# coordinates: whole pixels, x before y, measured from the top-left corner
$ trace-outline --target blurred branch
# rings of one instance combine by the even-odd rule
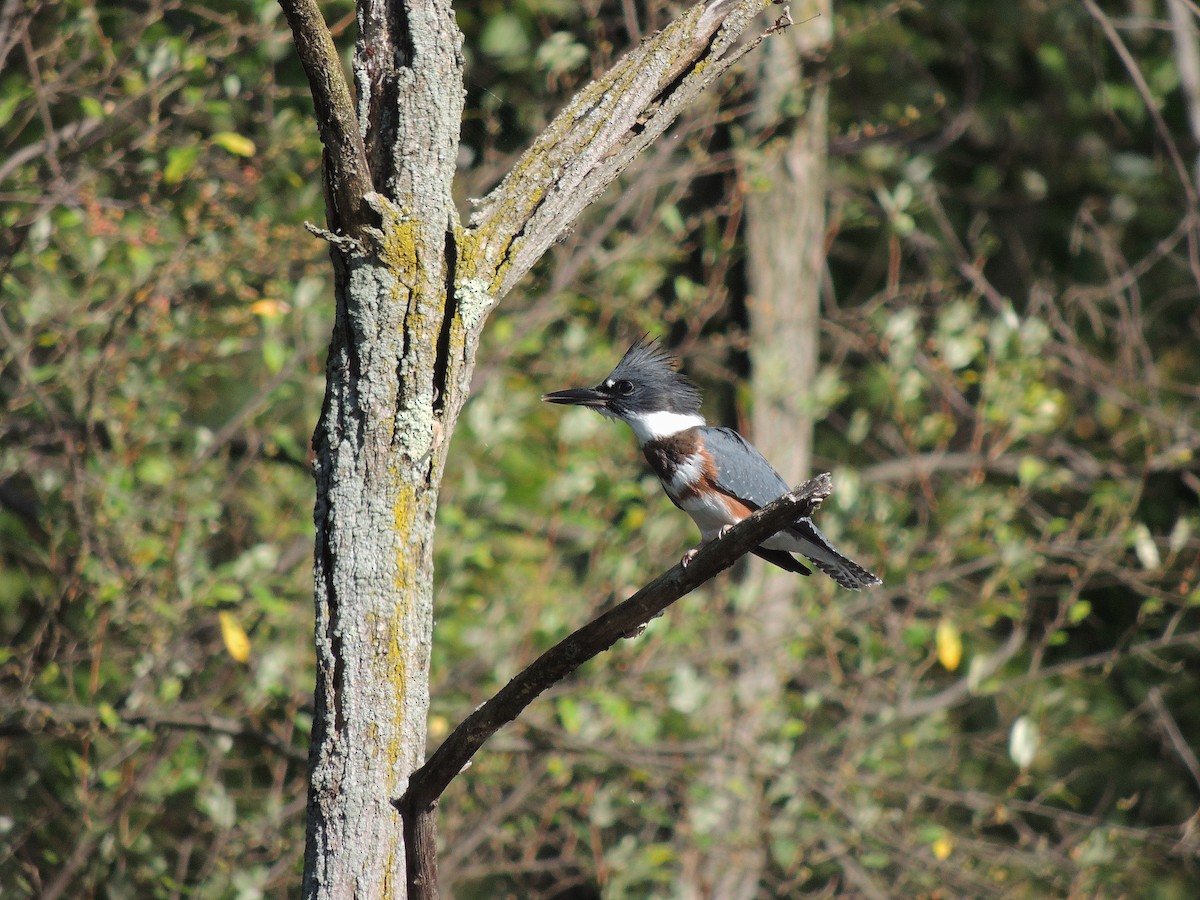
[[[17,0],[5,0],[0,8],[0,71],[4,70],[4,65],[10,52],[20,38],[14,33],[14,25],[18,13],[23,5]]]
[[[990,678],[1021,649],[1027,636],[1027,628],[1022,625],[1014,628],[1006,641],[977,667],[973,666],[971,675],[962,678],[941,691],[913,700],[907,697],[901,699],[895,710],[896,716],[903,719],[921,718],[957,705],[971,695],[981,683]]]
[[[175,710],[142,712],[114,709],[111,714],[123,725],[158,730],[197,731],[249,740],[279,752],[290,760],[298,763],[307,762],[308,754],[289,745],[270,732],[253,726],[245,720],[206,713],[191,713]],[[0,737],[37,734],[51,727],[80,728],[108,728],[111,719],[97,708],[87,706],[55,705],[26,700],[21,704],[0,708]]]
[[[10,350],[7,354],[19,372],[23,383],[36,399],[52,422],[58,425],[66,419],[61,407],[40,382],[32,357],[32,342],[22,340],[13,330],[4,314],[0,312],[0,336]],[[16,310],[14,303],[10,308]]]
[[[137,785],[167,759],[174,748],[170,746],[171,741],[165,738],[157,742],[158,746],[140,755],[136,763],[130,763],[126,769],[126,776],[132,775],[131,779],[123,782],[121,787],[103,812],[91,811],[83,817],[88,827],[78,830],[74,848],[67,854],[67,844],[64,840],[59,848],[63,863],[54,876],[37,894],[43,900],[55,900],[62,896],[78,896],[70,892],[76,876],[94,856],[98,845],[108,836],[113,835],[142,797]]]
[[[1150,88],[1135,58],[1120,35],[1109,16],[1092,0],[1083,0],[1084,7],[1097,22],[1128,73],[1141,98],[1147,113],[1153,121],[1186,195],[1189,208],[1195,208],[1198,200],[1196,187],[1180,153],[1172,132],[1164,120]],[[1191,250],[1196,253],[1194,245]]]
[[[1114,460],[1102,460],[1083,448],[1065,441],[1052,441],[1038,457],[1042,461],[1062,466],[1072,477],[1062,486],[1080,490],[1088,489],[1097,479],[1137,477],[1143,473],[1188,472],[1198,468],[1193,455],[1198,448],[1194,436],[1189,436],[1170,447],[1150,455],[1136,468]],[[858,473],[863,482],[906,482],[935,476],[972,472],[1018,476],[1022,460],[1029,455],[1012,453],[992,456],[983,453],[940,451],[912,455],[888,460],[865,467]]]
[[[1149,845],[1154,845],[1170,853],[1189,855],[1191,850],[1177,839],[1178,827],[1136,827],[1037,800],[1028,800],[1009,795],[1002,798],[986,791],[949,789],[925,781],[919,782],[907,780],[897,782],[887,777],[861,770],[855,772],[855,779],[865,788],[882,792],[887,791],[909,798],[929,798],[961,806],[974,812],[994,815],[998,808],[1044,818],[1058,823],[1088,829],[1103,828],[1107,833],[1124,837]]]
[[[849,883],[860,892],[861,896],[871,900],[886,900],[889,894],[864,867],[859,864],[851,854],[850,848],[840,844],[836,845],[827,844],[829,851],[833,858],[837,860]]]
[[[1200,648],[1200,632],[1188,632],[1183,634],[1166,634],[1160,637],[1136,643],[1126,643],[1086,656],[1032,669],[1024,674],[1008,678],[999,686],[999,690],[1011,691],[1027,684],[1045,680],[1055,676],[1074,673],[1090,668],[1109,668],[1123,657],[1147,659],[1158,651],[1182,647]]]
[[[1159,725],[1169,740],[1172,747],[1191,775],[1196,785],[1200,788],[1200,763],[1162,697],[1160,689],[1155,685],[1148,691],[1148,699]]]
[[[45,133],[46,163],[57,180],[66,180],[58,153],[59,143],[50,108],[48,96],[49,92],[42,78],[38,63],[38,54],[34,47],[28,28],[23,28],[19,36],[19,41],[25,54],[27,67],[39,116]]]
[[[411,897],[436,896],[436,835],[433,819],[440,796],[456,776],[465,769],[481,746],[503,726],[515,720],[536,697],[622,638],[637,636],[647,623],[676,601],[725,569],[797,517],[811,515],[832,492],[832,479],[828,473],[816,477],[772,502],[731,529],[725,536],[703,548],[685,569],[680,563],[622,603],[596,618],[548,650],[463,721],[421,768],[412,775],[406,793],[394,802],[403,817],[410,863],[409,876]]]
[[[103,124],[104,120],[97,117],[85,117],[77,121],[69,123],[51,131],[42,139],[29,144],[14,152],[0,165],[0,181],[4,180],[14,171],[32,160],[47,154],[62,143],[81,140],[96,130]]]

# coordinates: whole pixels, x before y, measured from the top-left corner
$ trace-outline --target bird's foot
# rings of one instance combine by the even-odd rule
[[[706,546],[714,540],[718,540],[726,535],[733,525],[726,525],[719,531],[715,537],[710,537],[701,541],[701,543],[686,552],[681,559],[681,564],[684,568],[688,567],[697,554]]]

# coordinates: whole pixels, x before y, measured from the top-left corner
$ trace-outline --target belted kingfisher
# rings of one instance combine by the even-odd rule
[[[690,515],[701,531],[701,542],[682,558],[685,567],[702,547],[721,536],[725,530],[788,491],[790,487],[756,449],[732,429],[708,426],[700,412],[701,394],[677,369],[675,361],[654,342],[643,338],[635,342],[607,378],[594,388],[575,388],[545,394],[544,401],[592,408],[605,417],[622,420],[631,427],[646,458],[673,503]],[[800,553],[845,588],[855,590],[881,583],[880,579],[836,550],[808,517],[801,517],[752,552],[784,570],[810,576],[811,570],[790,554]]]

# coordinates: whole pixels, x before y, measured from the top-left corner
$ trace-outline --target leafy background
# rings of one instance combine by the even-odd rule
[[[1085,3],[839,3],[829,52],[810,60],[789,104],[799,116],[814,85],[829,86],[828,216],[818,376],[803,390],[813,424],[815,468],[836,474],[821,527],[886,580],[882,590],[847,595],[826,579],[797,580],[787,629],[760,627],[752,569],[721,577],[538,702],[460,777],[441,806],[442,874],[454,897],[679,896],[703,883],[703,860],[717,850],[760,854],[758,894],[1194,897],[1198,886],[1200,561],[1198,240],[1192,95],[1179,63],[1196,39],[1156,4]],[[320,406],[331,294],[327,256],[302,222],[321,222],[320,152],[306,88],[277,6],[265,0],[113,6],[67,0],[0,9],[0,397],[0,882],[16,896],[249,896],[294,894],[300,870],[312,680],[309,437]],[[753,397],[743,204],[769,138],[749,123],[757,73],[750,66],[680,122],[549,256],[490,322],[440,507],[431,743],[550,644],[675,561],[695,535],[641,464],[629,435],[585,411],[544,407],[541,392],[600,379],[635,335],[661,334],[705,391],[709,419],[746,428]],[[460,3],[470,78],[459,186],[462,209],[489,187],[571,93],[675,11],[669,3]],[[774,659],[783,689],[761,696],[740,677],[754,658]],[[353,5],[322,5],[340,47],[353,44]],[[747,742],[736,711],[758,702],[759,732]],[[712,772],[736,758],[739,780],[716,787]],[[739,807],[757,809],[753,827],[729,833]]]

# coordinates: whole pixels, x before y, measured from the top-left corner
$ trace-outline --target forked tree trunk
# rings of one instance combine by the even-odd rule
[[[325,156],[328,233],[335,274],[335,321],[327,368],[328,387],[316,435],[315,584],[317,671],[304,888],[307,898],[381,897],[436,896],[436,884],[407,882],[405,841],[395,801],[424,757],[431,643],[434,517],[448,443],[466,395],[478,340],[488,313],[576,218],[685,107],[756,42],[736,43],[768,0],[717,0],[696,6],[635,49],[570,102],[498,187],[479,204],[466,227],[461,226],[451,196],[464,94],[460,35],[449,0],[359,0],[352,97],[316,0],[281,0],[312,90]]]
[[[305,894],[313,896],[377,896],[403,893],[405,862],[397,815],[390,803],[424,759],[431,631],[434,517],[444,458],[451,392],[447,390],[447,263],[452,261],[457,216],[451,196],[463,99],[461,40],[449,2],[413,4],[401,15],[388,3],[374,0],[359,4],[361,39],[354,68],[370,99],[358,108],[365,114],[364,143],[372,180],[381,195],[369,199],[376,215],[360,241],[332,244],[336,303],[324,405],[314,438],[317,497],[315,554],[317,679],[312,745]],[[336,209],[329,210],[330,230],[346,231]],[[396,66],[404,57],[422,62],[419,66]],[[404,198],[399,207],[384,198]]]

